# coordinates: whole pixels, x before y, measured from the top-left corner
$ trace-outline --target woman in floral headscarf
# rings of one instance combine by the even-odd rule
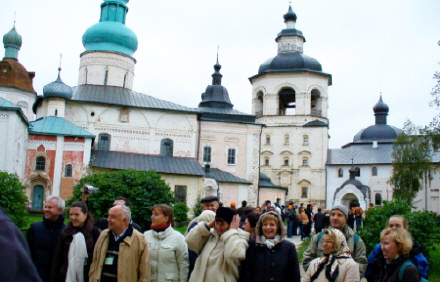
[[[352,258],[343,233],[336,229],[331,228],[323,230],[323,243],[322,245],[325,256],[314,259],[311,263],[306,273],[302,279],[302,282],[310,282],[314,281],[319,282],[360,282],[359,270],[359,266]]]

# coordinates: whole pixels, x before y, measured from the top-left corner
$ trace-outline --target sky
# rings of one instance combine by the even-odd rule
[[[407,119],[418,125],[427,125],[439,110],[429,106],[431,90],[435,84],[433,77],[434,71],[440,71],[440,16],[440,0],[292,0],[292,7],[298,18],[296,26],[305,35],[304,53],[318,60],[324,72],[332,74],[333,83],[329,88],[329,122],[330,148],[338,148],[352,141],[353,137],[359,130],[374,124],[373,108],[382,92],[383,101],[390,107],[388,124],[401,128]],[[136,60],[134,85],[133,90],[189,107],[197,107],[206,88],[210,84],[218,48],[223,77],[222,85],[226,87],[235,109],[251,114],[252,87],[248,78],[258,73],[259,65],[268,59],[277,55],[276,35],[285,27],[283,16],[288,10],[289,0],[170,0],[164,1],[130,0],[127,5],[129,9],[125,25],[136,33],[139,44],[133,56]],[[62,52],[62,80],[71,87],[78,84],[79,55],[84,51],[82,36],[88,28],[99,21],[101,0],[0,0],[0,35],[7,33],[12,27],[16,18],[16,31],[22,36],[23,42],[18,58],[28,71],[35,71],[34,88],[42,96],[44,86],[56,79],[60,56]]]

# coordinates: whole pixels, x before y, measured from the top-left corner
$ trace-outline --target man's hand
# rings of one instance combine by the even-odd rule
[[[240,221],[240,217],[237,213],[236,216],[235,214],[230,225],[229,229],[235,229],[239,228]]]

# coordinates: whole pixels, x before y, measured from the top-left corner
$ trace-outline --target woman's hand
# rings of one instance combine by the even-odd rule
[[[237,213],[236,216],[235,214],[230,225],[229,229],[235,229],[239,228],[240,221],[240,217]]]

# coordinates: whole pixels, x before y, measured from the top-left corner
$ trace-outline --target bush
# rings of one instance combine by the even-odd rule
[[[20,181],[16,175],[5,172],[0,172],[0,205],[3,209],[9,216],[17,226],[18,228],[23,230],[26,226],[27,222],[26,218],[28,214],[26,207],[28,200],[27,196],[24,192],[25,188]]]
[[[174,220],[177,224],[177,226],[179,226],[186,223],[188,219],[187,215],[188,211],[188,208],[186,204],[187,203],[181,202],[174,204]]]
[[[380,232],[385,228],[389,218],[393,215],[402,215],[408,219],[410,228],[408,228],[414,240],[421,245],[424,255],[428,257],[429,255],[429,251],[433,248],[435,243],[440,239],[440,229],[437,223],[439,217],[427,211],[421,212],[411,212],[411,208],[404,202],[399,200],[394,200],[390,202],[384,201],[384,206],[378,206],[368,210],[366,213],[366,217],[362,228],[359,234],[365,243],[367,248],[367,253],[370,253],[374,247],[380,240]]]
[[[173,194],[169,187],[156,172],[150,171],[121,170],[117,171],[103,172],[83,177],[74,188],[74,195],[68,202],[69,207],[73,201],[77,201],[81,199],[81,188],[85,184],[89,184],[99,188],[98,192],[92,193],[88,199],[88,207],[95,218],[106,217],[109,209],[117,197],[122,196],[128,198],[131,204],[132,219],[144,229],[151,225],[151,215],[152,207],[156,204],[167,204],[171,206],[174,202]]]

